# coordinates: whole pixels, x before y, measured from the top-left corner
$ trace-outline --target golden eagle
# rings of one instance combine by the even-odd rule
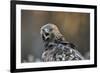
[[[49,23],[41,27],[41,31],[40,31],[42,39],[44,43],[44,50],[42,54],[42,58],[44,62],[53,61],[62,61],[77,60],[83,60],[84,59],[82,55],[79,53],[74,44],[67,42],[63,36],[58,29],[56,25]]]

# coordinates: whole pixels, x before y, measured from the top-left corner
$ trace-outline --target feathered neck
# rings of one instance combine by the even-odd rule
[[[46,48],[47,47],[51,45],[58,44],[65,42],[65,40],[62,36],[61,38],[57,38],[50,41],[45,41],[44,43]]]

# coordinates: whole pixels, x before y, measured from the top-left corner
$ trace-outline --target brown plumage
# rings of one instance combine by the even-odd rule
[[[50,24],[47,24],[41,27],[41,33],[40,31],[44,44],[44,52],[42,53],[42,57],[43,61],[47,61],[45,62],[50,61],[61,61],[76,60],[83,60],[84,58],[82,56],[77,50],[75,46],[76,45],[74,45],[71,43],[67,42],[63,36],[60,32],[56,25],[52,24],[48,23]]]

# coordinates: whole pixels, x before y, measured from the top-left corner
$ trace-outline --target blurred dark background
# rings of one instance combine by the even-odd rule
[[[21,13],[21,62],[37,62],[42,61],[41,58],[41,57],[43,50],[43,44],[40,34],[40,28],[44,25],[48,23],[51,23],[57,25],[61,33],[63,34],[67,41],[71,42],[71,43],[75,44],[78,50],[85,58],[85,59],[89,59],[90,53],[89,55],[90,49],[90,14],[88,13],[83,13],[67,12],[58,12],[46,11],[42,11],[26,10],[22,10]]]

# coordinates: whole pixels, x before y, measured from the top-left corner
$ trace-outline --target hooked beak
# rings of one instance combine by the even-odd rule
[[[43,31],[42,36],[42,37],[44,41],[49,40],[50,37],[48,33],[44,33]]]

